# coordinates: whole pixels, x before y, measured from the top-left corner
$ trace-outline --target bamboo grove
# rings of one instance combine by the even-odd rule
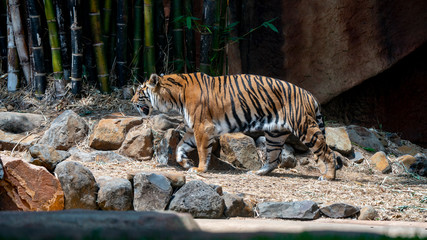
[[[239,22],[230,22],[230,7],[237,4],[230,4],[229,0],[48,0],[0,0],[0,75],[7,74],[7,90],[11,92],[17,91],[21,87],[29,87],[37,98],[43,98],[48,87],[54,88],[55,97],[63,97],[68,91],[77,96],[81,94],[83,84],[95,84],[102,93],[109,93],[112,88],[118,88],[144,81],[153,73],[178,73],[200,71],[213,75],[220,75],[228,73],[227,62],[227,46],[239,40],[233,32]],[[263,23],[264,27],[277,31],[271,23],[274,19]],[[198,9],[197,14],[194,9]]]

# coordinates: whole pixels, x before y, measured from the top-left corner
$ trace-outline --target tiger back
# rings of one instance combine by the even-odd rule
[[[177,162],[191,171],[202,172],[207,171],[211,157],[212,145],[215,137],[224,133],[261,131],[265,133],[267,149],[267,160],[263,167],[254,173],[261,175],[269,173],[279,165],[281,150],[288,136],[294,133],[321,161],[321,178],[332,180],[336,178],[336,168],[341,167],[335,163],[341,161],[326,144],[324,125],[319,104],[312,94],[305,90],[285,81],[262,76],[244,74],[213,77],[203,73],[193,73],[189,74],[175,74],[160,76],[153,74],[147,82],[140,86],[132,100],[142,114],[149,115],[153,108],[163,112],[178,110],[183,116],[188,129],[177,148]],[[192,167],[189,162],[188,153],[196,148],[199,156],[199,167]]]

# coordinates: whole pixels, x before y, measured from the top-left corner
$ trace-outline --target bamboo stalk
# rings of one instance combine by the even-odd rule
[[[9,92],[13,92],[16,91],[19,85],[19,59],[15,43],[12,23],[11,21],[10,14],[8,14],[7,17],[7,32],[8,54],[8,77],[7,88]],[[7,7],[8,9],[9,11],[9,7]]]
[[[71,91],[74,95],[78,95],[81,93],[82,85],[82,70],[83,56],[82,39],[81,41],[82,28],[79,23],[79,17],[78,12],[81,6],[80,4],[80,0],[69,0],[69,6],[70,14],[72,23],[70,28],[71,30],[71,49],[72,53],[71,60]]]
[[[174,64],[174,71],[180,73],[178,72],[183,72],[184,68],[184,60],[183,55],[184,57],[183,50],[184,45],[183,38],[184,40],[183,29],[183,21],[178,21],[178,18],[183,16],[182,11],[182,0],[171,0],[172,22],[173,41],[174,59],[173,58]]]
[[[49,40],[51,48],[52,58],[52,67],[54,79],[54,83],[56,95],[56,97],[61,97],[65,95],[66,91],[65,86],[66,88],[66,82],[63,77],[63,70],[60,44],[59,40],[58,31],[53,4],[52,0],[44,0],[44,6],[46,18],[48,26],[49,36]]]
[[[128,36],[127,29],[128,7],[128,0],[117,0],[117,34],[116,55],[117,59],[116,64],[117,75],[118,81],[118,86],[121,87],[125,85],[128,77],[127,54],[127,44]]]
[[[142,74],[141,67],[143,52],[143,31],[141,30],[143,27],[143,0],[136,0],[135,2],[134,9],[135,13],[134,24],[134,28],[133,51],[132,72],[132,76],[133,82],[139,82],[139,80]]]
[[[15,41],[18,53],[20,63],[23,70],[25,79],[27,84],[30,85],[31,72],[30,63],[28,52],[28,49],[25,37],[24,29],[21,18],[20,10],[19,8],[20,4],[19,0],[8,0],[9,12],[11,19]]]
[[[97,69],[93,45],[91,28],[89,12],[89,1],[83,1],[81,11],[82,9],[82,32],[83,36],[81,40],[82,40],[83,50],[84,53],[83,58],[85,68],[83,70],[87,78],[91,84],[96,85],[99,89],[99,83],[97,74]]]
[[[212,32],[206,29],[202,29],[201,35],[201,39],[200,62],[200,71],[209,74],[211,70],[210,52],[212,44]],[[204,0],[203,5],[203,25],[208,26],[213,26],[215,20],[214,16],[215,10],[215,0]]]
[[[34,74],[35,96],[40,99],[42,98],[45,92],[46,88],[46,73],[44,59],[44,52],[42,44],[42,40],[40,36],[42,36],[42,32],[40,15],[36,5],[36,0],[26,0],[27,6],[30,22],[30,27],[31,31],[29,35],[30,35],[31,42],[30,46],[33,52]]]
[[[0,5],[0,56],[0,73],[6,72],[7,70],[7,5],[6,0],[1,0]]]
[[[106,93],[110,92],[109,80],[108,67],[107,69],[106,56],[104,46],[102,39],[101,26],[99,4],[99,0],[89,0],[89,12],[91,27],[93,43],[94,52],[95,52],[97,71],[98,71],[98,79],[100,86],[101,92]]]
[[[156,52],[155,60],[156,64],[155,66],[158,72],[168,72],[166,71],[165,70],[165,61],[167,45],[165,23],[165,15],[163,1],[154,1],[154,7],[153,5],[154,11],[154,25],[156,30],[155,33],[155,54]]]
[[[68,6],[64,0],[54,0],[54,7],[55,5],[57,23],[59,32],[58,31],[61,50],[62,63],[63,71],[63,77],[66,82],[70,81],[71,62],[70,47],[70,25],[69,18],[65,14],[69,13]]]
[[[146,71],[147,73],[146,78],[148,78],[151,74],[156,72],[155,65],[154,41],[153,17],[153,9],[152,0],[144,0],[144,17],[145,29],[144,27],[145,35],[145,45],[144,64],[146,64]]]
[[[104,0],[104,2],[102,12],[102,33],[104,45],[106,50],[109,49],[110,37],[110,31],[112,24],[111,25],[112,13],[112,7],[113,1],[111,0]],[[110,58],[114,57],[113,56],[113,53],[107,51],[106,55],[107,59],[107,62],[110,62]]]
[[[185,55],[186,63],[186,68],[187,72],[193,72],[195,69],[195,44],[194,33],[192,28],[190,29],[187,23],[184,25],[185,35],[185,47],[186,57]],[[184,0],[184,3],[185,15],[187,19],[191,19],[193,10],[192,9],[192,0]]]

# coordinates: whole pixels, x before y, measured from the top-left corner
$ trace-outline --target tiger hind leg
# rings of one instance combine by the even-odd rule
[[[266,161],[262,167],[254,173],[260,175],[265,175],[269,173],[275,169],[280,163],[280,155],[284,144],[286,140],[290,134],[289,132],[265,132],[266,143],[267,153],[267,157]]]
[[[192,150],[196,149],[196,146],[194,134],[192,131],[187,131],[179,143],[177,147],[176,154],[176,160],[183,168],[188,169],[192,167],[192,165],[190,162],[188,155]]]
[[[300,136],[300,140],[311,150],[318,160],[321,160],[319,167],[321,173],[320,180],[334,180],[336,176],[336,169],[335,156],[334,152],[330,149],[326,143],[326,139],[316,122],[312,118],[308,117],[307,120],[307,125],[306,133]]]

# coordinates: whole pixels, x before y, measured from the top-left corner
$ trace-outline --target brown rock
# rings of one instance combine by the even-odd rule
[[[27,134],[18,134],[8,133],[1,130],[0,131],[0,150],[6,150],[10,151],[14,149],[18,151],[23,151],[28,149],[31,145],[39,140],[40,136],[39,134],[31,134],[27,136],[25,135]]]
[[[62,190],[59,180],[51,174],[43,167],[31,165],[20,159],[5,156],[1,156],[0,162],[1,160],[3,162],[5,175],[3,180],[0,180],[0,210],[12,210],[35,211],[51,211],[64,209],[64,193]]]
[[[368,160],[374,164],[375,164],[376,169],[382,172],[383,173],[390,173],[392,169],[388,159],[385,154],[384,152],[380,151],[376,153]]]
[[[133,158],[144,161],[149,160],[152,158],[154,150],[153,149],[153,135],[151,129],[148,129],[143,126],[138,126],[133,128],[128,132],[124,141],[120,149],[120,153]]]
[[[92,135],[91,134],[89,146],[95,149],[100,150],[114,150],[119,149],[125,139],[126,133],[133,127],[142,123],[142,118],[123,118],[119,119],[104,119],[100,120],[98,124],[95,128]]]
[[[376,217],[378,217],[378,214],[375,209],[371,206],[365,206],[360,210],[360,214],[358,218],[358,220],[375,220]]]
[[[352,145],[348,134],[345,128],[343,127],[334,128],[330,127],[326,127],[326,142],[328,146],[337,151],[345,155],[349,155],[351,153],[352,149]]]
[[[161,172],[160,174],[164,176],[170,181],[171,185],[174,189],[182,187],[186,182],[186,177],[185,175],[181,173],[177,173]]]
[[[254,140],[250,137],[242,133],[234,133],[232,134],[225,134],[220,137],[221,153],[221,158],[230,163],[234,166],[250,170],[257,170],[262,167],[262,163],[259,159],[258,153],[255,144]]]
[[[48,171],[53,172],[57,164],[69,157],[71,155],[67,151],[57,150],[53,147],[52,147],[48,145],[36,144],[29,148],[30,155],[31,153],[32,158],[30,162],[32,164],[45,167]]]
[[[397,158],[397,161],[401,163],[402,163],[408,170],[410,166],[416,162],[416,158],[410,155],[404,155]]]

